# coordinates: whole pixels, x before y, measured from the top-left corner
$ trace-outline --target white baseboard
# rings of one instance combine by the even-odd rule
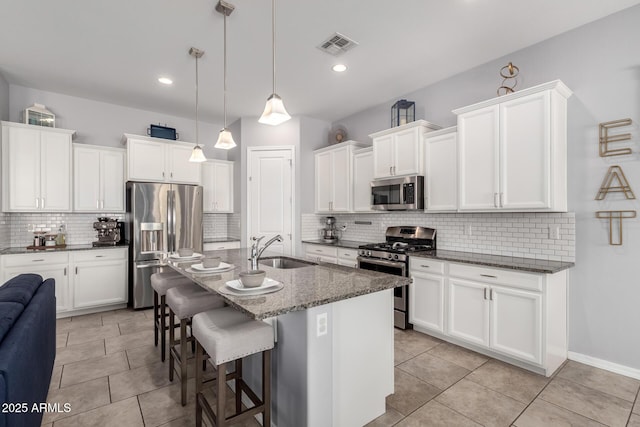
[[[640,380],[640,369],[633,368],[611,362],[593,357],[578,353],[569,351],[568,354],[568,359],[598,368],[606,370],[614,373],[623,375]]]

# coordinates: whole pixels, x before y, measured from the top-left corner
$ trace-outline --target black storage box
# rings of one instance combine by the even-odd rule
[[[175,128],[171,128],[169,127],[151,124],[149,129],[146,130],[149,136],[153,137],[173,140],[177,140],[179,136]]]

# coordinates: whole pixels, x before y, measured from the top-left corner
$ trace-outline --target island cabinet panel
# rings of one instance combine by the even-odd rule
[[[2,151],[3,211],[24,212],[34,211],[57,212],[71,210],[71,141],[75,131],[60,129],[50,129],[37,126],[6,122],[2,122]]]
[[[456,211],[458,205],[457,196],[458,192],[457,185],[457,138],[456,127],[446,129],[425,134],[425,168],[426,172],[425,187],[425,211],[434,212],[439,212]]]
[[[473,211],[567,211],[567,128],[567,112],[566,101],[572,92],[558,80],[453,111],[458,114],[459,172],[459,209]]]
[[[533,273],[413,257],[410,260],[410,274],[413,279],[409,294],[411,322],[417,330],[539,373],[549,376],[567,359],[566,308],[567,275],[565,270],[553,274]]]
[[[175,141],[169,141],[157,138],[136,135],[124,134],[123,141],[127,146],[128,179],[132,181],[164,182],[200,185],[201,176],[200,163],[189,162],[190,155],[195,144]]]

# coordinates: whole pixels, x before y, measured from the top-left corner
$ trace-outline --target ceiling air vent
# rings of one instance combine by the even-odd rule
[[[317,47],[321,50],[334,56],[338,56],[358,45],[358,43],[341,34],[336,32],[324,41],[319,45]]]

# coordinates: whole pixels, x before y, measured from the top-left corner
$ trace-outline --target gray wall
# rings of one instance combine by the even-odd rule
[[[637,282],[640,275],[640,232],[639,219],[624,221],[624,246],[608,246],[608,222],[594,218],[594,212],[600,210],[640,210],[638,200],[627,201],[611,195],[603,202],[593,200],[608,167],[614,163],[622,166],[632,188],[640,197],[640,166],[637,155],[640,150],[638,126],[640,119],[640,58],[637,53],[640,42],[640,6],[636,6],[450,78],[415,92],[397,96],[415,101],[418,108],[416,116],[444,126],[455,125],[456,119],[450,110],[494,97],[501,80],[497,71],[511,60],[521,70],[518,89],[557,79],[563,80],[574,92],[568,103],[568,174],[569,210],[576,212],[576,267],[570,270],[569,321],[570,351],[640,369],[640,340],[636,337],[640,321],[640,287]],[[628,117],[635,121],[632,127],[622,130],[632,132],[633,156],[615,157],[606,159],[598,157],[598,123]],[[368,141],[367,134],[389,127],[390,106],[395,100],[338,121],[346,127],[351,139]]]
[[[118,147],[122,147],[121,140],[123,133],[130,133],[140,135],[146,135],[146,130],[150,124],[165,123],[170,127],[176,128],[182,141],[195,142],[195,121],[190,118],[179,117],[71,96],[14,85],[10,85],[10,112],[9,116],[11,121],[21,121],[21,111],[37,102],[44,105],[56,115],[56,127],[61,128],[73,129],[77,131],[74,142]],[[209,158],[227,159],[227,151],[213,148],[222,125],[206,123],[201,120],[199,122],[199,142],[204,145],[205,155]]]
[[[2,75],[0,73],[0,120],[9,121],[9,111],[10,107],[9,94],[10,89],[9,85]]]

